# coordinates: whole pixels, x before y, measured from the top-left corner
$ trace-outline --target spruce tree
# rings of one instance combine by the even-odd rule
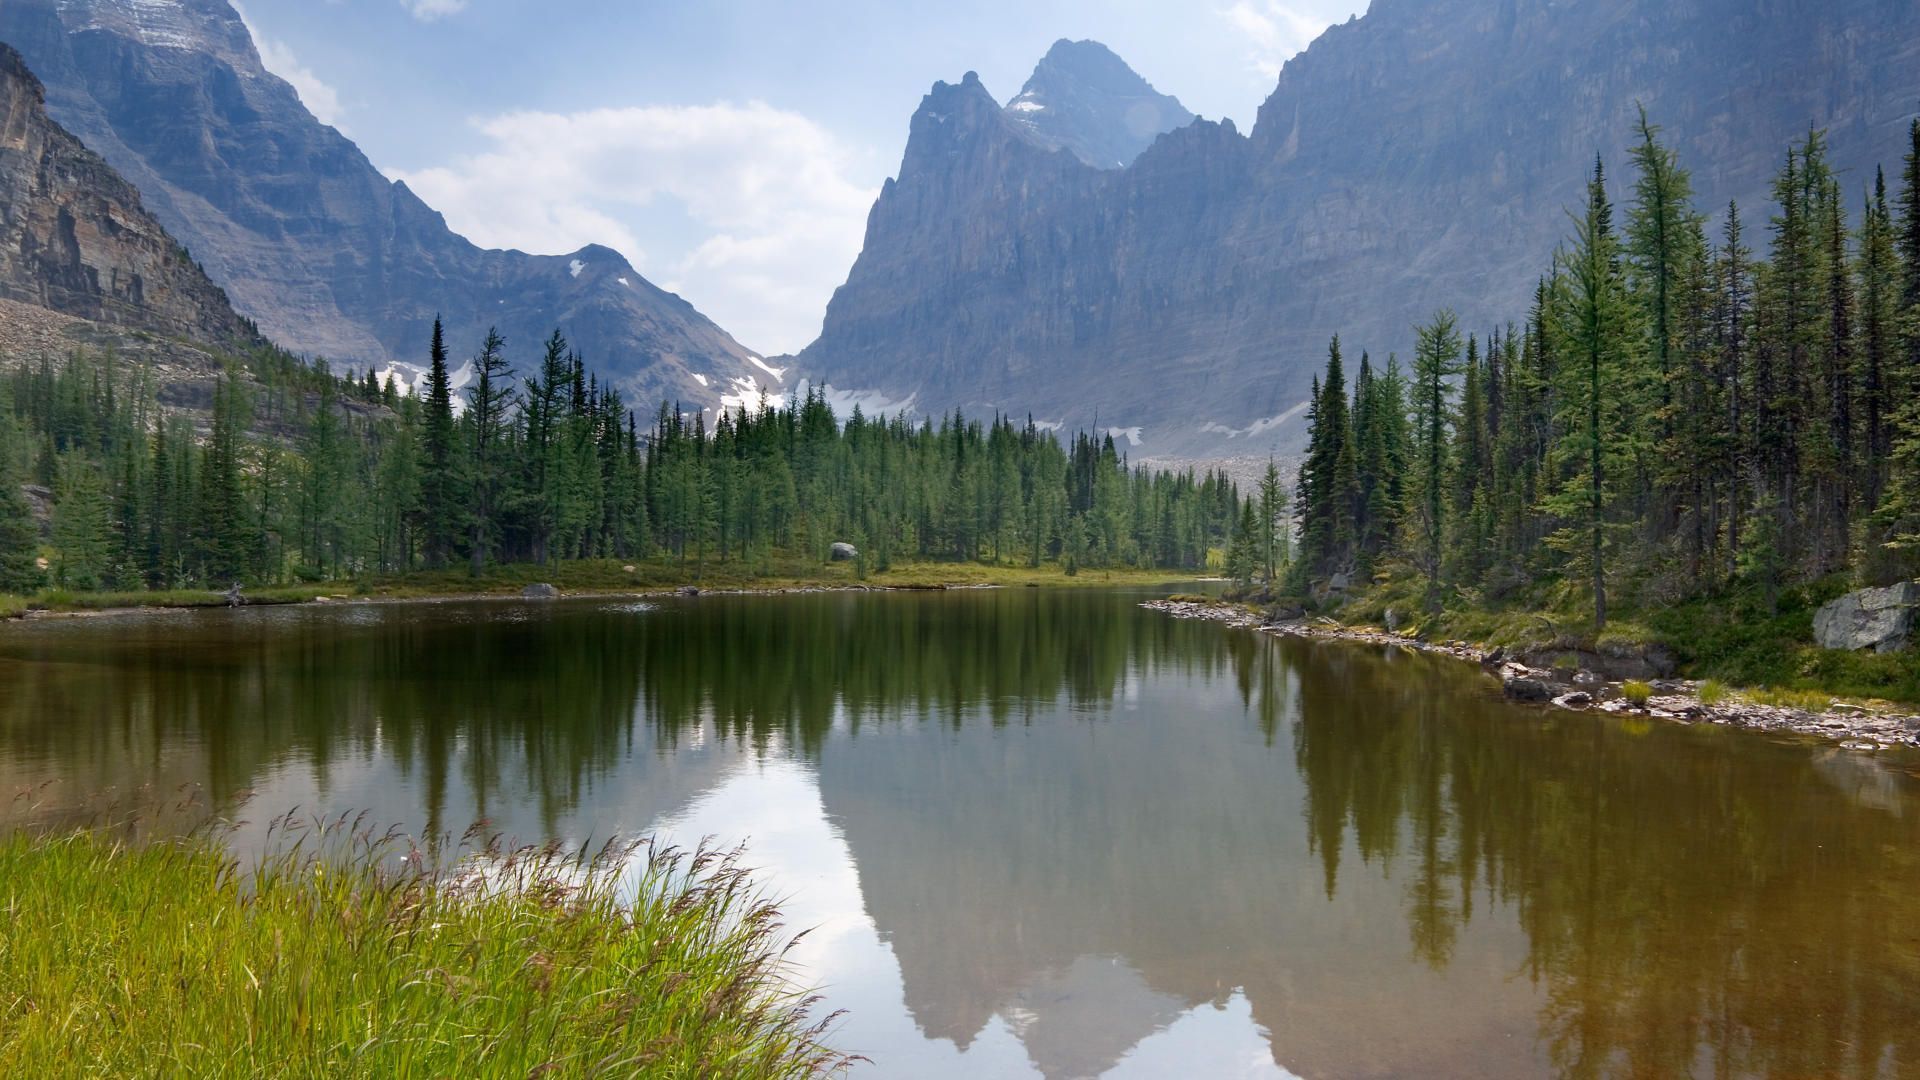
[[[4,382],[0,382],[0,594],[31,594],[46,586],[46,574],[38,567],[39,529],[22,489],[22,473],[18,463],[20,444],[11,401]]]
[[[1441,310],[1425,325],[1418,328],[1413,371],[1413,428],[1415,513],[1409,522],[1415,551],[1426,583],[1426,607],[1435,613],[1441,608],[1443,549],[1448,522],[1447,491],[1452,456],[1449,435],[1452,418],[1451,398],[1452,378],[1458,373],[1462,343],[1453,311]]]
[[[461,525],[461,486],[456,463],[455,423],[447,352],[441,320],[437,315],[433,327],[423,416],[420,431],[419,519],[427,564],[437,569],[448,565]]]
[[[1632,456],[1634,392],[1637,384],[1633,352],[1634,326],[1601,166],[1596,160],[1585,213],[1578,223],[1572,243],[1562,256],[1553,291],[1549,346],[1559,354],[1561,378],[1555,393],[1560,405],[1562,484],[1546,505],[1569,524],[1554,539],[1555,547],[1572,555],[1588,577],[1595,628],[1604,628],[1607,621],[1607,558],[1614,506],[1618,498],[1619,470]]]

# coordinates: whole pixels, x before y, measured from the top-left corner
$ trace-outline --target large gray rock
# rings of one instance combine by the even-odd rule
[[[537,583],[526,586],[523,591],[523,597],[527,599],[554,599],[559,597],[560,593],[554,585],[547,583]]]
[[[1849,593],[1821,607],[1815,615],[1813,626],[1816,641],[1822,648],[1851,651],[1870,649],[1882,653],[1898,651],[1908,647],[1920,605],[1920,582],[1903,582],[1889,587],[1864,589]]]
[[[837,542],[831,545],[829,557],[831,561],[837,562],[852,561],[858,558],[859,554],[854,545],[843,542]]]
[[[1554,699],[1554,689],[1542,679],[1524,676],[1506,678],[1503,684],[1503,690],[1507,697],[1520,701],[1533,702],[1545,702]]]

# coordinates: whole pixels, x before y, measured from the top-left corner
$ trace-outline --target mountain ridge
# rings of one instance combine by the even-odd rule
[[[0,42],[0,297],[100,324],[237,349],[259,343],[258,333],[234,312],[225,293],[213,283],[184,247],[145,210],[139,191],[46,114],[44,87],[17,51]]]
[[[286,82],[265,69],[243,20],[226,0],[10,0],[0,11],[0,39],[15,43],[47,85],[49,111],[139,188],[156,216],[187,244],[266,334],[293,351],[360,366],[424,365],[425,343],[436,314],[459,351],[474,349],[489,326],[499,327],[515,357],[527,357],[558,325],[601,376],[637,401],[680,400],[718,405],[722,387],[739,397],[759,387],[755,356],[682,299],[651,284],[613,249],[592,247],[554,257],[479,248],[460,236],[408,186],[383,177],[347,137],[313,117]]]
[[[1334,333],[1352,353],[1410,352],[1413,325],[1441,306],[1457,308],[1466,328],[1485,331],[1525,313],[1527,295],[1566,232],[1565,208],[1577,204],[1596,151],[1609,161],[1619,197],[1636,105],[1644,102],[1695,177],[1700,206],[1711,213],[1737,197],[1750,219],[1768,212],[1763,197],[1787,145],[1820,125],[1856,196],[1877,163],[1897,164],[1906,121],[1920,97],[1920,8],[1881,1],[1599,0],[1572,5],[1544,0],[1379,0],[1365,16],[1331,28],[1285,65],[1249,134],[1202,120],[1161,136],[1128,166],[1085,177],[1008,152],[989,137],[955,141],[923,118],[948,100],[939,83],[914,115],[900,173],[877,200],[861,256],[830,304],[821,335],[798,355],[804,371],[837,387],[914,400],[926,408],[1016,409],[1078,427],[1098,421],[1130,432],[1140,454],[1198,457],[1290,453],[1305,434],[1300,410]]]

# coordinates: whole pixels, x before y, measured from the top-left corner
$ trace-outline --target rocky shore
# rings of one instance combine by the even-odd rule
[[[1688,724],[1704,723],[1771,732],[1790,732],[1836,740],[1843,748],[1866,751],[1897,747],[1920,748],[1920,716],[1834,701],[1821,711],[1761,704],[1739,699],[1737,694],[1709,704],[1699,698],[1699,683],[1687,680],[1653,678],[1645,680],[1654,692],[1643,704],[1626,699],[1623,682],[1587,668],[1542,667],[1509,657],[1504,650],[1483,648],[1464,641],[1433,642],[1371,628],[1344,626],[1325,619],[1270,622],[1252,610],[1230,603],[1156,599],[1142,606],[1180,619],[1202,619],[1273,635],[1344,641],[1450,656],[1476,665],[1501,684],[1504,694],[1517,702],[1576,711],[1595,711]]]

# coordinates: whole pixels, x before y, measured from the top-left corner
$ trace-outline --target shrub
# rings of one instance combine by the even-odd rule
[[[1727,698],[1728,691],[1725,685],[1715,680],[1710,679],[1699,684],[1697,692],[1698,700],[1704,705],[1711,706],[1719,704]]]
[[[1634,680],[1628,680],[1622,684],[1622,693],[1625,699],[1637,707],[1644,708],[1653,695],[1653,687],[1644,681]]]

